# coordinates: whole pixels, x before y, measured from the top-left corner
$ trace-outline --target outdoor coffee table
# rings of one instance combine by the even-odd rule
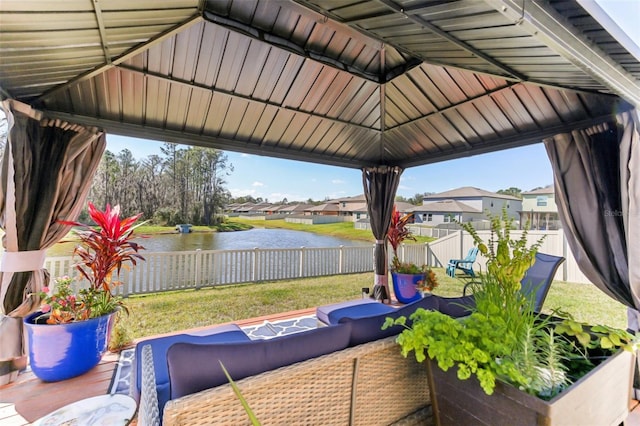
[[[97,426],[126,425],[130,423],[136,411],[136,403],[134,399],[126,395],[120,394],[108,394],[89,398],[78,401],[65,406],[47,415],[36,421],[33,425],[42,426]]]

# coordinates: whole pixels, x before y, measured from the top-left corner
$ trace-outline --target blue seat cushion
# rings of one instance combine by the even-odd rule
[[[397,309],[391,306],[378,302],[362,304],[352,306],[344,307],[332,310],[328,315],[328,324],[337,324],[341,318],[347,317],[353,319],[388,314],[395,311]]]
[[[366,298],[362,299],[356,299],[343,302],[326,305],[317,307],[316,312],[316,316],[318,320],[327,325],[332,324],[337,324],[337,320],[332,323],[329,317],[331,313],[335,311],[340,309],[347,308],[364,305],[380,305],[380,303],[370,298]]]
[[[160,413],[163,413],[163,407],[170,398],[169,389],[169,376],[166,359],[167,351],[172,344],[179,342],[191,342],[212,343],[235,342],[250,342],[249,337],[235,324],[227,325],[204,329],[188,334],[181,334],[165,336],[142,341],[138,343],[135,350],[135,354],[133,372],[135,378],[134,389],[135,395],[139,396],[142,382],[141,373],[142,351],[142,347],[146,345],[151,345],[152,349],[157,394]]]
[[[404,306],[398,309],[391,308],[391,311],[366,317],[356,317],[344,316],[339,319],[339,324],[351,324],[351,337],[349,345],[353,346],[399,334],[405,328],[401,326],[395,326],[382,330],[382,326],[388,316],[395,319],[401,316],[407,317],[407,325],[410,325],[409,316],[419,308],[430,310],[438,310],[438,298],[431,296],[427,296]]]
[[[265,340],[247,342],[212,344],[177,343],[171,346],[167,353],[167,361],[170,380],[170,394],[173,399],[228,383],[227,379],[220,365],[221,361],[234,381],[344,349],[349,345],[350,327],[346,325],[335,325]]]

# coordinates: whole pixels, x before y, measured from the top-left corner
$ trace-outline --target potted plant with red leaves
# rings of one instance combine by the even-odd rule
[[[396,204],[393,207],[390,225],[387,234],[387,240],[391,246],[393,251],[392,266],[392,270],[396,271],[401,270],[403,266],[398,257],[398,249],[405,240],[409,240],[416,241],[416,240],[408,226],[413,216],[412,214],[408,214],[402,215],[397,209]],[[403,267],[409,268],[412,264],[407,264]]]
[[[103,212],[88,204],[89,215],[97,227],[76,222],[64,221],[60,223],[77,227],[74,231],[82,243],[75,248],[73,254],[80,259],[74,266],[79,273],[79,278],[88,281],[88,286],[74,293],[71,288],[71,279],[67,277],[55,279],[54,289],[45,288],[40,295],[42,301],[41,310],[24,319],[28,335],[31,367],[35,374],[44,381],[58,381],[77,376],[86,372],[98,364],[107,347],[115,316],[118,311],[128,312],[121,297],[113,294],[115,287],[121,284],[120,277],[121,270],[145,259],[138,252],[145,248],[132,240],[134,231],[141,224],[135,225],[141,214],[121,219],[119,205],[112,208],[109,204]]]
[[[401,262],[398,255],[398,249],[405,240],[417,241],[408,226],[412,219],[413,215],[409,214],[402,215],[394,205],[391,218],[390,226],[387,233],[387,240],[391,246],[393,251],[393,256],[391,264],[391,270],[394,293],[397,300],[402,303],[409,303],[421,298],[425,290],[430,291],[438,284],[432,271],[425,265],[420,265],[410,262]]]

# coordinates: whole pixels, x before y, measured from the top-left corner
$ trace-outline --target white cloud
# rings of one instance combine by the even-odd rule
[[[261,187],[265,186],[264,183],[258,181],[254,181],[256,182],[253,182],[252,186],[255,187]]]
[[[333,184],[343,184],[346,182],[343,180],[339,179],[335,179],[330,182]]]
[[[229,190],[232,196],[236,198],[239,197],[251,196],[255,198],[258,196],[257,191],[254,189],[240,189],[234,188],[236,189],[231,189]]]
[[[309,197],[306,197],[306,198],[301,195],[292,194],[288,193],[284,193],[274,192],[269,195],[269,199],[271,200],[280,201],[286,198],[289,202],[294,201],[302,201],[307,199]]]

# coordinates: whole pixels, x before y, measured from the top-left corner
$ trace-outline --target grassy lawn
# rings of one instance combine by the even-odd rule
[[[216,324],[323,305],[361,297],[361,288],[373,286],[373,273],[356,274],[217,287],[185,291],[130,297],[127,302],[132,314],[124,319],[133,339],[196,327]],[[626,328],[626,312],[624,307],[611,299],[592,285],[560,282],[554,282],[545,304],[545,309],[559,307],[570,313],[578,320],[593,324],[605,324],[619,328]],[[445,276],[444,269],[436,269],[440,284],[433,293],[443,296],[458,296],[462,294],[463,281]]]

